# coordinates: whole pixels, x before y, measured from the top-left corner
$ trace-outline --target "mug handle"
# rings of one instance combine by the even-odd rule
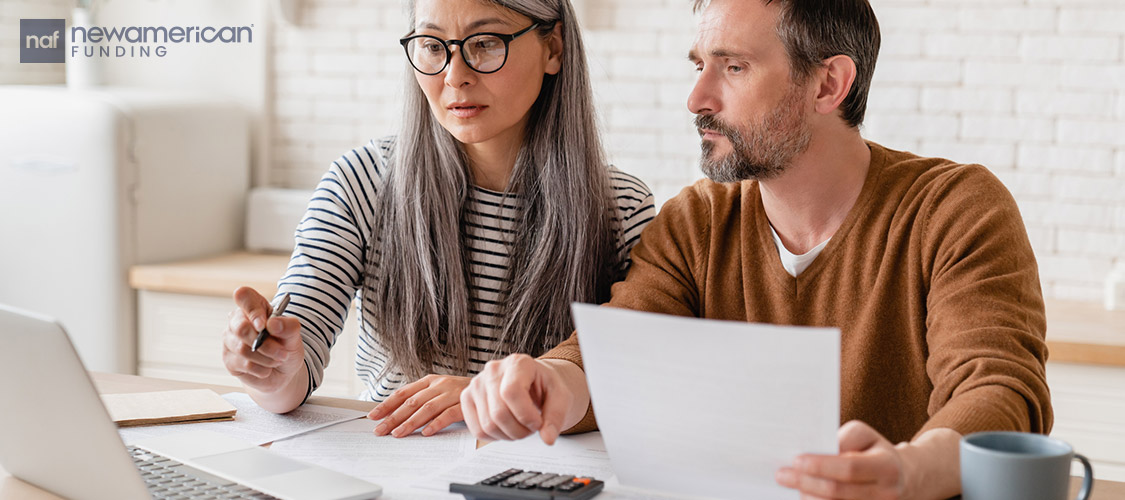
[[[1081,461],[1084,469],[1084,475],[1082,484],[1076,500],[1088,500],[1092,491],[1093,485],[1093,475],[1092,466],[1088,459],[1081,454],[1075,453],[1074,455],[1074,459]]]

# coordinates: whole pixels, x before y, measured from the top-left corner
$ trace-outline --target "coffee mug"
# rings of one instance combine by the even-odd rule
[[[1015,432],[981,432],[964,436],[960,443],[960,459],[962,494],[963,500],[1065,500],[1069,489],[1071,464],[1075,458],[1084,465],[1084,478],[1077,500],[1088,500],[1092,489],[1093,473],[1090,462],[1083,456],[1074,452],[1070,445],[1060,440],[1038,434]]]

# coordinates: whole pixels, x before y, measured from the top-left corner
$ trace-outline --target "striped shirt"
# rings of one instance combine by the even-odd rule
[[[357,314],[359,325],[355,369],[366,387],[359,399],[379,402],[399,387],[410,382],[402,373],[383,369],[389,359],[377,332],[365,318],[376,314],[380,305],[373,293],[376,276],[374,259],[364,258],[372,253],[375,197],[387,165],[394,138],[384,138],[350,151],[332,163],[316,189],[295,235],[296,244],[287,271],[279,283],[278,294],[289,293],[292,298],[285,314],[299,319],[309,377],[307,396],[320,385],[331,347],[340,333],[352,300],[358,296],[362,314]],[[470,375],[478,373],[486,362],[509,354],[498,343],[502,319],[501,294],[508,284],[508,252],[521,211],[518,198],[473,186],[466,201],[463,233],[470,263],[471,335],[468,373],[454,373],[446,362],[434,361],[433,374]],[[629,265],[629,253],[643,228],[656,214],[652,195],[647,186],[635,177],[610,167],[611,191],[614,197],[618,270],[625,271]]]

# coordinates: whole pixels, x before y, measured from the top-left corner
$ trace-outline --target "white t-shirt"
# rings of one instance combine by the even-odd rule
[[[810,265],[826,246],[831,238],[821,243],[806,253],[801,255],[797,255],[790,252],[781,241],[778,234],[771,224],[770,227],[773,238],[778,249],[781,262],[784,268],[791,276],[796,277],[806,269]]]

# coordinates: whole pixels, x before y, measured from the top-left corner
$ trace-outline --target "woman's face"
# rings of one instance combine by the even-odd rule
[[[558,36],[544,40],[537,30],[533,30],[511,41],[506,62],[499,71],[487,75],[469,69],[461,55],[461,47],[450,46],[452,53],[449,65],[440,73],[431,76],[415,71],[415,76],[429,103],[432,112],[442,126],[463,144],[480,145],[495,142],[497,146],[516,147],[521,143],[530,109],[540,93],[545,74],[557,74],[560,68],[561,46]],[[417,0],[415,17],[415,34],[432,35],[443,40],[460,39],[482,32],[512,34],[531,26],[532,20],[503,7],[475,0]]]

